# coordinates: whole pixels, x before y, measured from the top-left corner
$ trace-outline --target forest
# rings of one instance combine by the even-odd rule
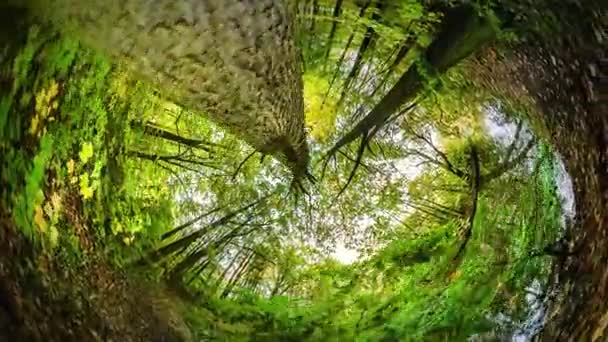
[[[0,341],[608,341],[608,68],[608,6],[600,0],[155,0],[0,0]]]

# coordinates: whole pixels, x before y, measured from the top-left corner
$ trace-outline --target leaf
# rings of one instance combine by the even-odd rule
[[[83,197],[84,200],[92,198],[95,189],[93,185],[89,186],[89,178],[88,174],[85,174],[80,176],[80,193]]]
[[[87,187],[85,188],[81,188],[81,193],[83,197],[84,200],[89,199],[93,197],[94,191],[92,187]]]
[[[37,115],[35,115],[32,119],[29,133],[33,135],[37,132],[38,128],[39,120],[39,116]]]
[[[68,175],[72,175],[74,173],[75,165],[75,161],[72,159],[70,159],[67,163],[67,171]]]
[[[53,98],[57,96],[59,88],[57,83],[55,80],[51,80],[50,85],[47,91],[48,97],[52,99]]]
[[[85,164],[93,155],[93,147],[91,143],[89,142],[85,142],[87,143],[84,143],[80,152],[79,151],[79,156],[81,163]]]
[[[36,224],[40,231],[45,231],[47,227],[47,224],[45,219],[44,218],[44,213],[42,208],[40,204],[35,207],[34,220],[35,224]]]
[[[57,229],[55,226],[51,226],[49,230],[49,236],[48,236],[51,247],[53,247],[57,246],[58,242],[59,234]]]
[[[100,178],[101,172],[104,166],[104,161],[100,159],[101,160],[97,160],[94,164],[94,168],[91,174],[91,178],[96,179]]]
[[[62,199],[61,195],[57,192],[54,192],[51,196],[50,200],[52,205],[52,210],[55,215],[57,215],[60,213],[63,206],[62,205]]]

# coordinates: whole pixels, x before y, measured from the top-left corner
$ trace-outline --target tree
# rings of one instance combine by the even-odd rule
[[[304,179],[308,168],[309,153],[304,128],[300,55],[295,44],[294,21],[285,3],[274,2],[269,7],[262,3],[253,3],[246,7],[239,0],[228,3],[223,1],[209,2],[204,6],[196,6],[191,0],[181,0],[180,6],[167,2],[167,6],[156,4],[153,9],[146,1],[134,0],[129,2],[103,1],[90,6],[67,0],[56,1],[51,5],[32,0],[27,2],[34,13],[63,27],[75,27],[79,35],[89,44],[100,48],[116,58],[127,57],[133,71],[159,89],[166,98],[207,116],[263,153],[277,157],[292,170],[296,179]],[[224,18],[221,23],[231,22],[231,27],[220,27],[219,22],[204,19],[211,15]],[[144,31],[132,23],[138,23],[146,27]],[[251,33],[255,34],[255,39],[245,39]],[[194,22],[204,23],[204,26],[193,26]],[[90,17],[90,11],[102,14]],[[281,89],[282,96],[274,96]]]
[[[473,8],[464,6],[457,8],[447,13],[442,30],[427,49],[422,62],[409,68],[373,109],[349,131],[335,143],[328,153],[328,157],[333,157],[339,149],[359,138],[361,139],[360,147],[358,151],[354,171],[357,168],[365,149],[369,142],[385,124],[394,119],[392,116],[402,105],[412,101],[429,82],[429,74],[441,74],[489,41],[495,36],[494,25],[494,18],[480,17]],[[399,115],[404,114],[408,111],[401,111]]]
[[[352,68],[346,78],[342,88],[342,92],[338,100],[337,108],[339,109],[353,80],[358,76],[362,63],[364,57],[368,48],[373,47],[376,38],[376,34],[372,24],[368,26],[363,39],[358,49]],[[384,0],[376,0],[374,3],[374,10],[372,14],[371,20],[375,22],[379,21],[382,14],[381,12],[384,4]]]
[[[273,150],[292,164],[300,157],[287,138],[277,134],[263,151],[187,103],[173,104],[163,101],[149,83],[141,82],[85,46],[34,28],[27,37],[27,46],[9,66],[0,69],[0,128],[9,140],[0,142],[3,159],[0,180],[2,222],[8,225],[0,243],[9,242],[7,253],[31,252],[41,264],[33,269],[26,259],[28,279],[41,280],[42,304],[62,288],[67,274],[85,284],[112,281],[105,295],[142,277],[185,298],[187,317],[199,340],[465,340],[475,336],[507,339],[529,317],[546,292],[552,260],[571,260],[585,249],[568,245],[569,236],[562,237],[562,200],[558,192],[560,162],[543,137],[533,135],[532,107],[526,113],[477,82],[459,62],[493,34],[491,19],[481,14],[484,6],[439,1],[303,1],[244,3],[198,3],[209,15],[209,20],[227,29],[213,34],[230,39],[222,35],[264,23],[235,23],[222,15],[234,5],[242,10],[260,6],[255,15],[288,18],[287,7],[299,17],[264,29],[286,38],[286,27],[293,24],[305,66],[303,104],[309,137],[311,174],[327,171],[321,182],[305,188],[294,202],[292,178],[276,159],[263,157]],[[265,116],[300,106],[292,95],[300,85],[264,75],[286,75],[296,69],[260,72],[259,65],[280,69],[285,65],[272,59],[282,52],[274,50],[263,63],[233,65],[237,70],[216,69],[211,76],[228,84],[218,92],[246,88],[252,78],[270,81],[253,101],[233,92],[224,98],[238,111],[249,105],[246,124],[259,108],[272,109]],[[324,151],[366,111],[366,131],[359,146],[347,143],[334,151],[340,158],[324,159]],[[197,27],[186,17],[152,29],[168,34]],[[265,127],[252,127],[248,135],[289,131],[279,119]],[[90,320],[79,308],[95,308],[96,301],[87,297],[66,312]],[[37,273],[60,268],[60,288]],[[159,91],[188,92],[182,78]],[[23,275],[0,256],[0,269],[8,270],[8,278]],[[49,13],[59,19],[68,0],[58,0]],[[263,107],[283,95],[294,103],[277,107]],[[181,48],[199,51],[202,47],[177,44],[170,49],[178,60]],[[155,14],[128,10],[130,19],[155,18]],[[91,279],[79,280],[91,264],[100,264]],[[242,55],[239,51],[221,56],[221,64]],[[11,323],[21,306],[9,301]],[[190,1],[184,0],[164,8],[169,13]],[[203,55],[210,64],[224,49]],[[205,105],[222,99],[205,93]],[[12,237],[26,234],[31,246]],[[360,255],[354,262],[344,256],[353,252]],[[116,6],[117,0],[90,6]],[[124,46],[140,46],[125,37]],[[70,14],[82,19],[79,6]],[[113,268],[126,278],[112,277]],[[17,290],[30,286],[17,281]],[[219,113],[231,118],[237,112]],[[262,38],[258,51],[266,49]],[[165,74],[181,74],[171,68]],[[125,6],[141,3],[127,0]]]

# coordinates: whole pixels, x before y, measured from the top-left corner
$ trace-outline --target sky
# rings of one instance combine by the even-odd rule
[[[484,127],[490,136],[498,142],[506,146],[510,145],[515,138],[517,127],[516,123],[510,122],[505,122],[505,114],[496,107],[490,106],[486,108],[486,114],[484,120]],[[574,196],[572,188],[572,182],[564,167],[563,163],[558,155],[556,173],[556,177],[558,188],[558,193],[562,200],[562,208],[564,212],[563,221],[565,224],[566,218],[572,218],[575,212],[574,201]],[[330,256],[344,264],[351,264],[357,261],[363,256],[357,250],[346,247],[344,241],[338,240],[334,251]],[[413,180],[422,170],[418,162],[412,162],[411,158],[403,158],[392,162],[401,175]],[[530,131],[526,126],[521,134],[524,142],[531,137]],[[433,142],[438,143],[439,137],[433,136]],[[373,224],[372,221],[367,224]]]

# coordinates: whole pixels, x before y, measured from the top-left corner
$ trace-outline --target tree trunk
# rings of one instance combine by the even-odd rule
[[[295,42],[294,19],[287,1],[195,0],[106,0],[92,1],[70,0],[24,0],[36,17],[53,22],[57,28],[78,35],[86,43],[103,51],[114,58],[125,58],[134,74],[155,86],[164,97],[189,109],[203,114],[263,153],[279,157],[294,150],[298,162],[285,158],[278,158],[298,175],[303,175],[308,165],[308,152],[304,122],[303,89],[300,55]],[[268,146],[279,140],[284,144],[268,151]]]
[[[493,18],[479,17],[474,8],[466,6],[454,9],[447,13],[442,30],[426,51],[424,57],[424,61],[435,74],[441,74],[478,49],[485,43],[493,39],[495,35]],[[370,132],[379,130],[390,117],[394,113],[403,105],[413,100],[429,82],[426,76],[429,70],[422,70],[420,65],[413,65],[397,82],[372,110],[352,129],[332,147],[329,154],[333,155],[339,149],[360,137],[366,137]]]
[[[368,48],[373,47],[377,35],[373,27],[369,26],[366,31],[363,39],[360,45],[352,68],[345,80],[341,94],[338,100],[336,108],[339,109],[344,100],[352,82],[356,79],[358,75],[363,62],[364,57]],[[384,5],[384,0],[376,0],[375,6],[375,10],[371,17],[372,21],[378,22],[381,18],[381,12]]]
[[[325,59],[327,62],[332,47],[334,38],[337,28],[338,22],[338,18],[341,12],[341,8],[343,1],[344,0],[337,0],[336,3],[333,13],[333,19],[334,17],[330,31],[327,42],[327,46],[325,55]]]

